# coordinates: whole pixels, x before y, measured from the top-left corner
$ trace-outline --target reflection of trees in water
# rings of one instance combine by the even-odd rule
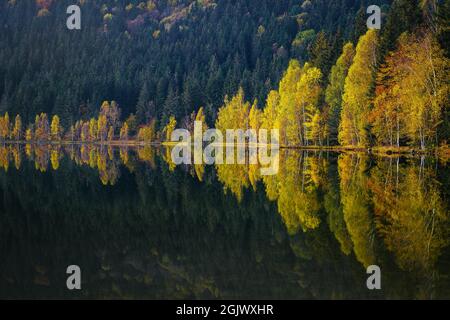
[[[251,187],[256,192],[258,183],[262,180],[268,200],[277,201],[278,209],[290,233],[294,234],[300,229],[305,231],[317,228],[320,223],[318,213],[321,207],[318,197],[318,190],[322,177],[321,176],[326,168],[326,163],[319,153],[309,157],[307,153],[297,152],[290,150],[282,150],[280,156],[279,171],[277,175],[265,176],[260,176],[260,166],[256,164],[252,164],[216,165],[217,177],[220,182],[224,185],[224,190],[230,190],[240,202],[243,197],[243,191]]]
[[[389,159],[379,159],[376,166],[371,172],[369,187],[374,197],[372,197],[378,232],[381,236],[388,250],[394,254],[396,262],[402,270],[418,273],[424,275],[422,290],[422,297],[427,297],[430,290],[429,285],[435,282],[435,269],[437,261],[443,250],[448,245],[449,237],[449,213],[448,208],[441,195],[440,184],[437,180],[435,167],[426,166],[423,160],[401,165],[399,159]]]
[[[64,146],[11,145],[0,147],[0,164],[12,183],[4,184],[2,188],[9,188],[7,199],[18,199],[21,208],[3,212],[37,212],[27,226],[35,237],[41,228],[53,233],[47,238],[62,245],[52,250],[64,252],[71,241],[84,239],[83,247],[92,249],[101,267],[91,266],[95,283],[105,279],[114,283],[115,289],[95,292],[100,296],[126,296],[130,294],[126,284],[132,282],[139,288],[153,287],[155,295],[162,289],[165,297],[255,297],[272,281],[269,297],[359,297],[366,294],[364,266],[378,263],[385,271],[386,295],[399,296],[405,280],[418,281],[416,297],[428,297],[439,288],[438,280],[440,255],[445,254],[449,236],[448,209],[434,162],[391,158],[374,159],[362,154],[342,154],[337,157],[317,152],[280,151],[279,174],[260,177],[258,165],[217,165],[214,169],[199,165],[180,170],[165,162],[168,153],[149,147],[116,149],[111,147],[90,145]],[[17,227],[22,223],[20,215],[1,227],[0,234],[12,234],[16,237],[29,237],[27,230]],[[242,282],[243,273],[254,274],[254,292]],[[24,155],[32,161],[41,174],[20,159]],[[64,155],[80,167],[76,170],[63,161]],[[229,274],[234,287],[227,285],[221,274]],[[101,183],[90,173],[92,168],[98,170]],[[66,235],[61,235],[55,221],[64,226]],[[42,249],[31,247],[26,252],[42,253]],[[26,188],[20,181],[24,176],[29,177]],[[51,200],[40,208],[40,198]],[[351,288],[345,285],[354,282],[362,285]],[[115,185],[113,189],[104,189],[101,185]],[[388,262],[393,257],[398,269]],[[11,163],[21,171],[11,170]],[[266,272],[276,278],[267,279]],[[277,289],[281,282],[288,284]],[[400,277],[399,270],[406,271]]]
[[[34,156],[35,168],[41,172],[46,172],[47,170],[49,159],[49,150],[50,149],[45,146],[36,145],[34,149]]]
[[[343,154],[339,156],[338,165],[340,178],[341,200],[343,216],[348,231],[353,244],[353,250],[358,260],[366,267],[375,263],[375,259],[374,244],[375,238],[373,220],[371,214],[369,190],[367,186],[367,156],[363,154]]]
[[[147,163],[151,168],[152,169],[156,169],[156,165],[155,160],[156,152],[155,148],[154,148],[147,145],[146,146],[137,148],[137,157],[139,161]]]
[[[6,171],[8,171],[9,167],[9,161],[10,163],[9,156],[9,148],[4,146],[0,147],[0,164],[2,168]]]
[[[14,165],[17,170],[19,170],[21,165],[21,153],[19,145],[13,145],[9,147],[13,158]]]
[[[306,231],[315,229],[320,225],[320,220],[318,215],[321,207],[318,197],[319,180],[312,178],[319,175],[319,166],[315,165],[318,158],[309,156],[305,153],[292,152],[288,151],[285,155],[285,159],[281,158],[279,175],[278,176],[278,209],[290,233],[295,233],[300,229]]]

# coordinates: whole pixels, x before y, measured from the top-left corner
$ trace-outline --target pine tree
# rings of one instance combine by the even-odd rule
[[[317,35],[315,40],[310,50],[310,60],[312,64],[319,69],[325,74],[328,74],[329,70],[331,66],[332,48],[326,35],[324,31],[320,31]]]

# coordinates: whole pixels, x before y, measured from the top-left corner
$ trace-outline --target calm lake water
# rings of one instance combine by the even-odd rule
[[[447,166],[432,158],[383,158],[354,153],[305,152],[281,150],[278,175],[260,177],[257,165],[175,166],[170,160],[170,151],[163,148],[113,148],[86,146],[53,146],[9,145],[0,147],[0,298],[71,298],[220,299],[275,299],[410,298],[429,299],[450,298],[450,219],[449,208],[450,172]],[[382,291],[369,291],[366,286],[366,267],[373,264],[380,265],[382,274]],[[69,291],[66,287],[66,268],[74,263],[82,269],[82,290]]]

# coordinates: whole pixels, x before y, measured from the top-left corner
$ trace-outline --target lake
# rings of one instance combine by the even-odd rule
[[[362,153],[338,153],[317,151],[281,150],[278,174],[262,177],[257,164],[175,166],[170,160],[170,150],[163,147],[113,147],[89,145],[0,145],[0,299],[30,298],[203,299],[395,299],[404,298],[431,299],[450,298],[450,217],[449,210],[450,170],[446,164],[430,157],[379,157]],[[381,269],[381,290],[368,290],[366,267],[377,264]],[[68,265],[78,265],[81,269],[81,290],[67,290]]]

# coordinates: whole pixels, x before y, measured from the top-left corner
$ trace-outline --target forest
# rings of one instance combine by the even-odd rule
[[[449,52],[450,0],[0,0],[0,298],[255,299],[438,299],[450,297],[450,189]],[[193,132],[195,123],[202,122],[202,129],[279,129],[281,146],[275,175],[262,175],[260,162],[176,164],[172,156],[171,134],[180,127]],[[82,267],[83,290],[66,290],[68,263]],[[376,264],[382,268],[382,290],[367,290],[367,267]],[[66,27],[67,7],[75,3],[81,8],[81,30],[70,30]],[[381,30],[368,30],[366,8],[378,4],[382,13]],[[197,148],[189,155],[195,160]]]
[[[206,127],[222,129],[279,129],[282,147],[411,148],[422,151],[439,147],[448,152],[449,129],[449,29],[450,1],[422,0],[371,1],[381,6],[383,14],[381,30],[367,30],[367,1],[355,0],[275,1],[264,0],[184,1],[79,1],[83,14],[83,29],[77,32],[66,30],[61,22],[67,1],[37,0],[33,2],[11,0],[1,3],[0,26],[3,35],[0,44],[0,114],[0,141],[112,143],[112,141],[154,143],[169,141],[174,128],[193,129],[193,121],[203,121]]]

